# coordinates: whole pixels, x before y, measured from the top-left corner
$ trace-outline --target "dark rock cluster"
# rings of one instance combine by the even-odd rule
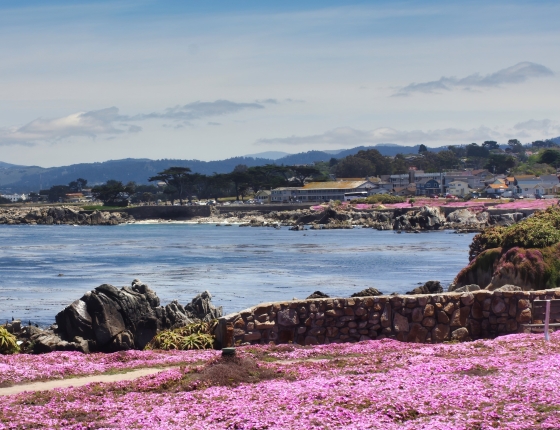
[[[58,350],[75,350],[84,352],[99,351],[109,352],[132,349],[142,349],[161,330],[184,326],[194,322],[207,321],[221,317],[223,313],[221,307],[217,308],[211,304],[211,294],[206,291],[198,295],[185,307],[175,300],[164,307],[160,305],[160,300],[154,291],[138,280],[134,280],[131,286],[119,289],[111,285],[104,284],[87,293],[80,299],[75,301],[56,315],[56,324],[48,330],[41,330],[32,326],[29,337],[33,352],[48,352]]]
[[[7,224],[12,225],[16,224],[43,225],[69,224],[84,225],[116,225],[134,221],[133,217],[124,212],[116,212],[94,211],[90,213],[86,211],[81,211],[67,207],[57,206],[55,207],[29,208],[18,208],[0,209],[0,224]]]

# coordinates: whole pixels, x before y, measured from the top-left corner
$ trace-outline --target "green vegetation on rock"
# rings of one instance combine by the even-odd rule
[[[205,349],[213,348],[215,339],[213,332],[216,325],[215,321],[211,322],[203,322],[186,325],[187,326],[174,329],[161,331],[146,345],[145,350],[182,350]]]
[[[6,328],[0,326],[0,354],[13,354],[19,352],[19,347],[17,343],[17,338],[12,334],[8,332]]]
[[[533,215],[509,227],[497,227],[489,228],[475,236],[470,247],[470,255],[471,263],[458,274],[455,281],[456,287],[473,283],[478,284],[483,288],[490,284],[495,288],[505,284],[515,284],[526,290],[558,287],[560,283],[560,208],[552,207],[544,211],[537,212]]]

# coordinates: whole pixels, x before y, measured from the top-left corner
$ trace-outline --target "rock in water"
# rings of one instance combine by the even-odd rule
[[[323,293],[320,291],[316,291],[306,298],[307,299],[314,299],[325,298],[329,298],[330,296],[326,295],[328,294]]]
[[[80,299],[75,301],[56,316],[57,329],[55,335],[60,337],[61,342],[57,343],[56,338],[49,339],[42,351],[51,350],[67,349],[69,342],[87,342],[91,349],[105,351],[115,351],[131,349],[143,349],[159,330],[182,326],[199,321],[208,321],[221,317],[223,313],[221,307],[217,308],[211,304],[211,296],[208,290],[198,295],[185,308],[176,300],[164,307],[160,307],[160,300],[154,291],[140,281],[135,279],[130,287],[117,288],[108,284],[104,284],[87,293]]]
[[[359,292],[353,294],[349,297],[361,297],[376,296],[383,295],[380,291],[375,288],[371,287],[368,288],[363,290]]]
[[[406,294],[414,295],[415,294],[432,294],[443,293],[443,289],[439,281],[427,281],[423,286],[419,287],[416,288],[411,291],[407,292]]]

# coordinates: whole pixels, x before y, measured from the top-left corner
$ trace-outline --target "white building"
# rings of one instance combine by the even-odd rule
[[[297,200],[297,191],[300,189],[297,187],[282,187],[271,190],[270,202],[274,203],[282,203],[289,202]]]
[[[363,191],[367,193],[371,190],[377,188],[377,185],[371,181],[361,179],[363,180],[345,180],[322,182],[310,182],[298,190],[298,200],[305,202],[323,202],[333,200],[345,201],[345,194]]]
[[[10,200],[11,202],[26,201],[28,198],[28,196],[24,194],[6,194],[4,195],[0,195],[0,197]]]
[[[448,184],[448,187],[447,192],[452,195],[457,196],[463,197],[468,194],[470,193],[470,188],[468,182],[465,181],[455,180]]]

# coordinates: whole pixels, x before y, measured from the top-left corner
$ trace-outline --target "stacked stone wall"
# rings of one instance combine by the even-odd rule
[[[560,289],[542,291],[520,292],[509,291],[499,292],[479,291],[467,293],[446,293],[434,295],[406,295],[353,298],[335,298],[267,303],[236,313],[227,315],[219,320],[216,335],[221,347],[245,344],[278,343],[293,343],[308,345],[359,341],[376,339],[391,338],[406,342],[437,343],[453,340],[460,341],[483,338],[492,338],[500,335],[516,333],[522,330],[522,324],[542,322],[532,320],[532,304],[534,300],[560,299]]]

